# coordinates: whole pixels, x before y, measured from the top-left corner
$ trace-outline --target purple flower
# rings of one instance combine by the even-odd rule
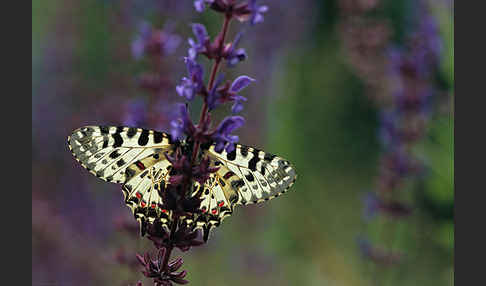
[[[236,114],[237,113],[241,112],[243,110],[243,106],[242,101],[246,101],[247,99],[244,97],[240,96],[236,96],[235,98],[235,102],[232,107],[231,109],[232,113]]]
[[[203,70],[201,66],[192,59],[185,57],[185,61],[188,74],[188,77],[183,77],[181,84],[176,87],[176,90],[179,95],[184,97],[189,101],[193,99],[195,94],[199,93],[204,89],[203,76]]]
[[[439,34],[439,30],[435,18],[430,15],[425,15],[422,19],[420,23],[419,29],[414,37],[417,38],[415,42],[413,47],[415,56],[419,58],[423,61],[422,65],[433,65],[437,64],[438,59],[440,55],[442,48],[442,41]]]
[[[203,12],[205,9],[205,4],[210,4],[214,2],[214,0],[195,0],[194,2],[194,6],[197,12]]]
[[[172,34],[166,34],[166,38],[164,44],[164,52],[165,50],[166,54],[170,54],[174,53],[181,42],[182,40],[180,36]]]
[[[193,38],[189,38],[188,40],[190,47],[188,51],[189,57],[190,58],[194,60],[196,58],[198,54],[203,53],[207,51],[207,46],[209,42],[210,39],[206,29],[204,25],[196,23],[192,25],[192,29],[197,41],[197,43]]]
[[[220,152],[225,148],[227,153],[234,151],[234,145],[239,139],[238,135],[233,135],[230,133],[239,128],[243,125],[245,121],[243,117],[239,116],[231,116],[225,118],[220,124],[215,132],[212,137],[216,144],[215,151]]]
[[[232,113],[236,113],[240,112],[243,108],[242,102],[247,100],[246,98],[237,94],[239,92],[255,80],[247,76],[240,76],[234,80],[230,88],[231,98],[234,102],[233,106],[232,107]]]
[[[180,140],[183,136],[183,134],[189,135],[194,133],[196,129],[189,115],[189,113],[185,104],[178,104],[176,108],[178,112],[177,118],[171,121],[171,128],[170,133],[173,140]]]
[[[170,132],[172,140],[181,140],[183,136],[183,124],[181,120],[176,119],[171,121],[170,126],[171,131]]]
[[[240,112],[243,108],[242,102],[247,100],[246,98],[237,94],[240,91],[250,84],[251,82],[255,80],[247,76],[240,76],[234,80],[231,84],[227,83],[221,87],[219,87],[223,79],[223,75],[220,74],[214,86],[208,94],[206,101],[210,110],[212,110],[221,104],[230,101],[234,102],[232,109],[232,113],[236,113]]]
[[[251,18],[250,23],[253,25],[263,22],[264,19],[263,14],[264,13],[268,11],[268,6],[264,5],[258,6],[256,4],[256,0],[249,0],[249,8],[251,11]]]
[[[219,74],[214,85],[211,90],[210,90],[206,99],[207,104],[210,111],[214,109],[223,102],[223,96],[224,90],[220,90],[218,89],[223,80],[224,76],[223,74]]]
[[[144,21],[140,25],[139,29],[139,33],[136,39],[133,41],[131,46],[132,50],[132,54],[136,60],[142,57],[144,53],[146,44],[149,40],[151,36],[152,32],[152,28],[149,23],[148,23]]]
[[[236,48],[241,38],[242,34],[243,33],[238,33],[233,42],[233,43],[229,44],[227,50],[226,48],[224,53],[229,67],[233,67],[234,66],[238,63],[245,60],[248,57],[244,48]]]
[[[256,80],[247,76],[243,75],[244,76],[240,76],[234,80],[230,88],[230,92],[237,93],[243,89],[247,86],[252,82]]]

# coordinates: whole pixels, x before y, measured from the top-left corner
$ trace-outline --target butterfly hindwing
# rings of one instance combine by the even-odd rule
[[[244,205],[251,203],[257,203],[272,199],[278,196],[292,186],[296,178],[295,171],[288,161],[279,157],[259,150],[254,148],[236,144],[233,152],[228,153],[224,150],[218,152],[214,149],[215,145],[210,146],[207,153],[212,160],[225,167],[226,172],[219,177],[226,180],[229,187],[237,193],[238,199],[236,203]]]
[[[128,168],[129,172],[135,174],[129,178],[122,188],[124,195],[126,204],[132,211],[135,217],[143,226],[145,222],[152,223],[157,220],[168,231],[170,227],[171,213],[164,205],[161,195],[166,190],[171,164],[165,157],[157,157],[157,160],[152,156],[141,159],[139,164],[134,164]],[[145,231],[142,227],[142,236]],[[146,165],[151,167],[145,168]]]
[[[190,223],[194,222],[194,228],[201,228],[203,231],[203,239],[206,241],[212,228],[219,226],[224,219],[233,213],[234,206],[238,200],[238,193],[231,188],[230,182],[238,178],[228,179],[223,179],[223,177],[229,170],[228,168],[220,164],[216,165],[217,161],[212,161],[210,166],[220,168],[215,172],[210,174],[208,179],[204,184],[201,191],[199,182],[194,182],[195,189],[191,196],[195,196],[200,190],[201,196],[200,212],[192,217],[190,219]]]

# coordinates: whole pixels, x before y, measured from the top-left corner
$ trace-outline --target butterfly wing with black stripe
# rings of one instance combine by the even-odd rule
[[[136,128],[122,127],[86,126],[76,130],[68,138],[68,145],[73,155],[80,164],[94,175],[108,182],[120,183],[124,183],[128,177],[125,172],[128,166],[134,164],[139,160],[160,152],[170,150],[171,146],[170,138],[167,134],[160,132]]]
[[[238,202],[238,193],[233,189],[234,181],[239,179],[235,176],[229,178],[224,175],[231,171],[225,166],[213,160],[211,163],[211,167],[218,167],[217,171],[209,175],[209,179],[205,182],[201,189],[199,182],[194,182],[194,190],[191,196],[195,196],[200,192],[201,203],[200,206],[200,212],[195,214],[190,217],[184,218],[184,220],[188,226],[194,229],[199,228],[203,230],[203,239],[206,241],[212,228],[219,226],[224,219],[232,214],[234,209],[234,205]]]
[[[236,144],[234,151],[228,153],[224,150],[218,152],[214,149],[215,145],[210,146],[207,152],[208,156],[217,164],[225,167],[226,173],[221,176],[227,180],[230,180],[230,188],[236,192],[238,197],[236,204],[246,205],[246,204],[263,202],[279,196],[281,194],[286,192],[294,183],[297,175],[290,162],[282,158],[260,150],[242,145]]]

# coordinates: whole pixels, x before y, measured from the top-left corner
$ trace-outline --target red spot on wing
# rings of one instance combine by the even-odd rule
[[[224,179],[228,179],[235,174],[231,171],[228,171],[223,177]]]
[[[140,199],[142,197],[141,193],[137,192],[136,195],[136,197]]]
[[[135,163],[137,167],[141,170],[142,170],[146,169],[145,165],[140,161],[138,161]]]
[[[211,212],[213,213],[211,214],[216,214],[217,213],[217,209],[213,209]]]
[[[156,207],[155,203],[152,203],[151,206],[152,209],[155,209]]]
[[[141,203],[141,207],[145,207],[146,205],[147,204],[143,201],[141,201],[140,205]]]
[[[165,213],[169,212],[165,209],[160,210],[164,213]]]
[[[224,201],[222,201],[217,205],[220,207],[224,206]]]

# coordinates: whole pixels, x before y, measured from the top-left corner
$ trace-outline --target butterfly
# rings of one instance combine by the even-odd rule
[[[147,223],[157,222],[168,232],[173,221],[173,211],[167,208],[161,195],[168,186],[172,165],[166,156],[172,156],[178,147],[184,153],[189,153],[191,149],[187,140],[175,141],[166,133],[157,131],[130,127],[98,126],[85,126],[74,131],[68,138],[68,145],[75,159],[92,174],[104,181],[121,184],[125,203],[133,213],[135,218],[140,223],[142,237],[145,233]],[[223,219],[231,215],[236,205],[245,205],[267,201],[284,193],[293,185],[296,179],[296,173],[289,161],[258,149],[237,144],[232,152],[216,150],[216,145],[210,142],[201,146],[201,156],[209,159],[210,166],[216,169],[202,185],[193,179],[191,189],[191,196],[200,196],[201,203],[199,211],[180,218],[183,224],[193,230],[202,229],[205,242],[211,229],[220,225]]]

